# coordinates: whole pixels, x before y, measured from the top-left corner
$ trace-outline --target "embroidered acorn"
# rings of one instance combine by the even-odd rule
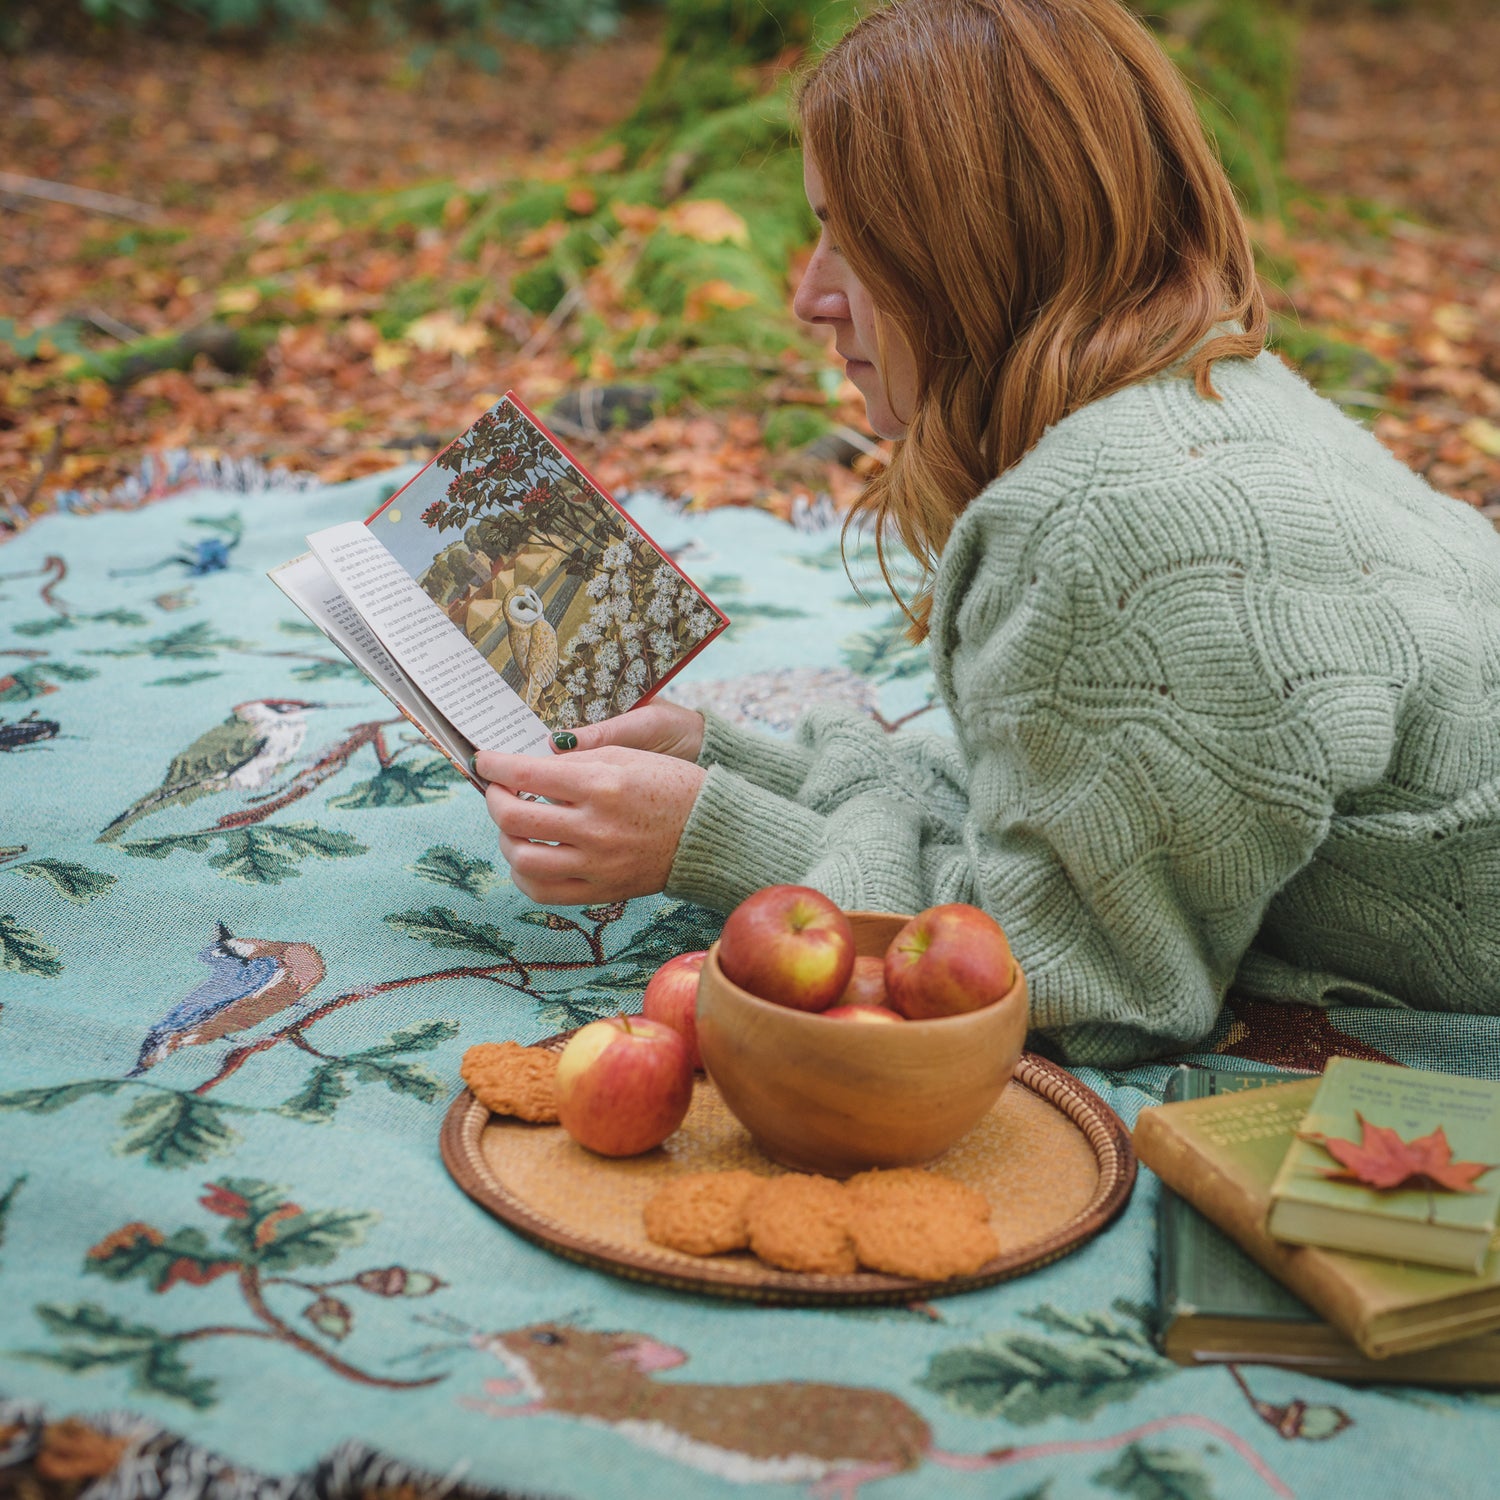
[[[337,1342],[346,1337],[353,1327],[354,1315],[348,1305],[341,1300],[324,1293],[305,1309],[303,1315],[320,1331]]]
[[[410,1270],[398,1265],[360,1272],[354,1279],[355,1284],[368,1293],[386,1297],[420,1297],[429,1295],[446,1286],[445,1282],[430,1273],[418,1270]]]

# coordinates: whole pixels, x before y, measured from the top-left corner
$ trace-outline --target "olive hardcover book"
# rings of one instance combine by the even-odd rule
[[[1353,1381],[1471,1387],[1500,1385],[1500,1331],[1430,1350],[1374,1360],[1242,1252],[1236,1244],[1178,1194],[1163,1185],[1158,1202],[1158,1265],[1159,1338],[1163,1352],[1178,1364],[1231,1363],[1264,1364],[1301,1369],[1326,1378]],[[1227,1069],[1180,1067],[1168,1081],[1165,1103],[1229,1094],[1308,1076],[1282,1072],[1244,1072]]]
[[[550,733],[615,716],[646,700],[728,625],[728,620],[623,508],[599,486],[513,393],[508,393],[369,518],[323,529],[307,537],[311,551],[270,571],[270,578],[459,770],[478,786],[468,762],[476,748],[546,754]]]
[[[1364,1060],[1333,1058],[1329,1063],[1310,1109],[1272,1185],[1267,1230],[1273,1238],[1477,1273],[1483,1265],[1500,1210],[1500,1083]]]
[[[1227,1234],[1263,1269],[1309,1304],[1371,1360],[1436,1348],[1500,1329],[1500,1248],[1492,1245],[1481,1273],[1475,1275],[1277,1241],[1264,1231],[1272,1183],[1321,1081],[1311,1078],[1180,1101],[1141,1111],[1133,1135],[1139,1159]]]

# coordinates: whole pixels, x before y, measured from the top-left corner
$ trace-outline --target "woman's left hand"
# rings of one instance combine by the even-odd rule
[[[485,793],[488,809],[499,830],[499,844],[518,890],[545,906],[599,903],[659,892],[667,882],[680,837],[707,772],[696,764],[653,752],[608,746],[553,756],[521,756],[481,750],[475,759],[476,774],[490,783]],[[522,793],[548,801],[526,800]]]

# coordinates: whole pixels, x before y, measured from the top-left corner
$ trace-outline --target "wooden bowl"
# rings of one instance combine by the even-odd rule
[[[962,1015],[885,1025],[832,1019],[762,1001],[728,980],[720,969],[716,942],[701,971],[697,1008],[697,1033],[706,1069],[728,1108],[768,1157],[791,1169],[842,1178],[869,1168],[914,1165],[931,1161],[973,1128],[991,1108],[1010,1079],[1024,1044],[1028,1010],[1025,980],[1019,969],[1012,991],[992,1005]],[[878,957],[909,918],[902,915],[850,912],[858,953]]]

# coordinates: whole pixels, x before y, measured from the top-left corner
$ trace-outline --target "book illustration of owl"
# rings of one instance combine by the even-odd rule
[[[546,618],[542,598],[532,586],[517,584],[507,592],[503,601],[508,639],[513,658],[526,681],[526,704],[534,709],[536,697],[554,682],[557,675],[559,655],[556,631]]]

